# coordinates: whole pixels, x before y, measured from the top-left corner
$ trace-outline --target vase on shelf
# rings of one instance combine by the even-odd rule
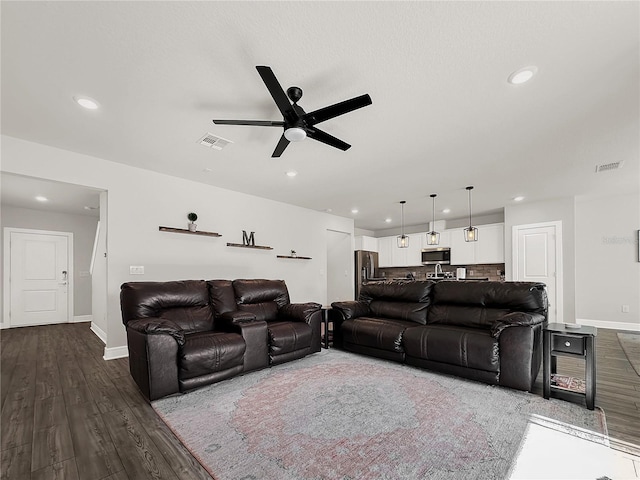
[[[196,232],[197,228],[197,225],[194,223],[192,222],[188,224],[188,230],[191,232]]]

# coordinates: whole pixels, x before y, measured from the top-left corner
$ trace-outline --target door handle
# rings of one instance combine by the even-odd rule
[[[59,282],[59,285],[67,285],[67,282]]]

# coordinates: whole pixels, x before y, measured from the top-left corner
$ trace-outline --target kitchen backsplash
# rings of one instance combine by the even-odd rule
[[[486,277],[492,281],[504,281],[505,263],[499,264],[481,264],[464,266],[458,265],[442,265],[443,272],[451,272],[455,276],[457,267],[466,267],[466,277]],[[389,267],[379,268],[374,275],[377,277],[384,277],[390,279],[406,278],[408,274],[413,274],[417,280],[422,280],[428,277],[426,276],[435,272],[433,264],[428,266],[402,267]]]

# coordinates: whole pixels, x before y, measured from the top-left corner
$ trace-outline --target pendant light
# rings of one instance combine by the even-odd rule
[[[433,223],[431,231],[427,233],[427,245],[439,245],[440,234],[435,229],[435,198],[438,194],[431,194],[430,196],[432,199],[432,219]]]
[[[468,192],[469,212],[469,227],[464,229],[465,241],[468,242],[473,242],[478,241],[478,229],[472,226],[471,215],[471,190],[475,187],[469,186],[465,188]]]
[[[397,237],[397,244],[398,248],[408,248],[409,246],[409,238],[408,236],[404,234],[404,205],[407,201],[400,201],[401,207],[401,235]]]

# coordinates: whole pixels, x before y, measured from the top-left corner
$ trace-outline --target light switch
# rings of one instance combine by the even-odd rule
[[[144,273],[144,266],[130,266],[130,274],[133,275],[143,275]]]

